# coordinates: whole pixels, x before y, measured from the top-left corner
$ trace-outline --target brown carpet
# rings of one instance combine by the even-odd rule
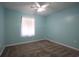
[[[19,45],[7,47],[5,49],[1,56],[4,57],[78,57],[79,55],[79,51],[74,50],[70,48],[63,46],[60,45],[49,41],[47,40],[42,40],[40,41],[34,42],[26,44]]]

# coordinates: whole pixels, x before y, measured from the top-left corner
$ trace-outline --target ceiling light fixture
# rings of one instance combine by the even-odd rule
[[[48,4],[40,5],[39,2],[35,2],[35,5],[31,7],[33,8],[38,12],[42,12],[46,10],[46,8],[50,5]]]
[[[38,7],[37,12],[42,12],[46,10],[45,8],[39,8]]]

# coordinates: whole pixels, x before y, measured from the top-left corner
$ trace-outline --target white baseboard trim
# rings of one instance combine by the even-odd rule
[[[59,44],[63,46],[65,46],[72,49],[79,51],[79,49],[68,45],[63,43],[58,42],[48,38],[44,39],[42,39],[29,41],[16,43],[11,44],[7,44],[6,47],[11,46],[23,44],[34,42],[42,40],[48,40],[55,43]],[[4,49],[3,47],[2,52]],[[1,54],[0,53],[0,55],[1,55]]]
[[[42,40],[45,40],[43,39],[38,39],[40,40],[35,40],[23,42],[15,43],[11,44],[7,44],[6,47],[11,46],[23,44],[34,42]]]
[[[69,48],[73,49],[77,51],[79,51],[79,49],[68,45],[63,43],[58,42],[51,39],[45,39],[55,43],[59,44],[63,46],[65,46]]]
[[[5,48],[4,46],[1,50],[0,55],[1,56]]]

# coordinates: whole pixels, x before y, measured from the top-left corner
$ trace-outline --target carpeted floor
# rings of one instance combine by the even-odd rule
[[[26,44],[19,45],[7,47],[5,49],[1,56],[4,57],[78,57],[79,55],[79,51],[74,50],[70,48],[63,46],[60,45],[49,41],[47,40],[42,40],[40,41],[34,42]]]

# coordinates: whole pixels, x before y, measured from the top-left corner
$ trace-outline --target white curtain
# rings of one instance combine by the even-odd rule
[[[26,17],[22,17],[22,21],[21,28],[21,35],[24,36],[34,36],[35,34],[35,22],[34,18]]]

